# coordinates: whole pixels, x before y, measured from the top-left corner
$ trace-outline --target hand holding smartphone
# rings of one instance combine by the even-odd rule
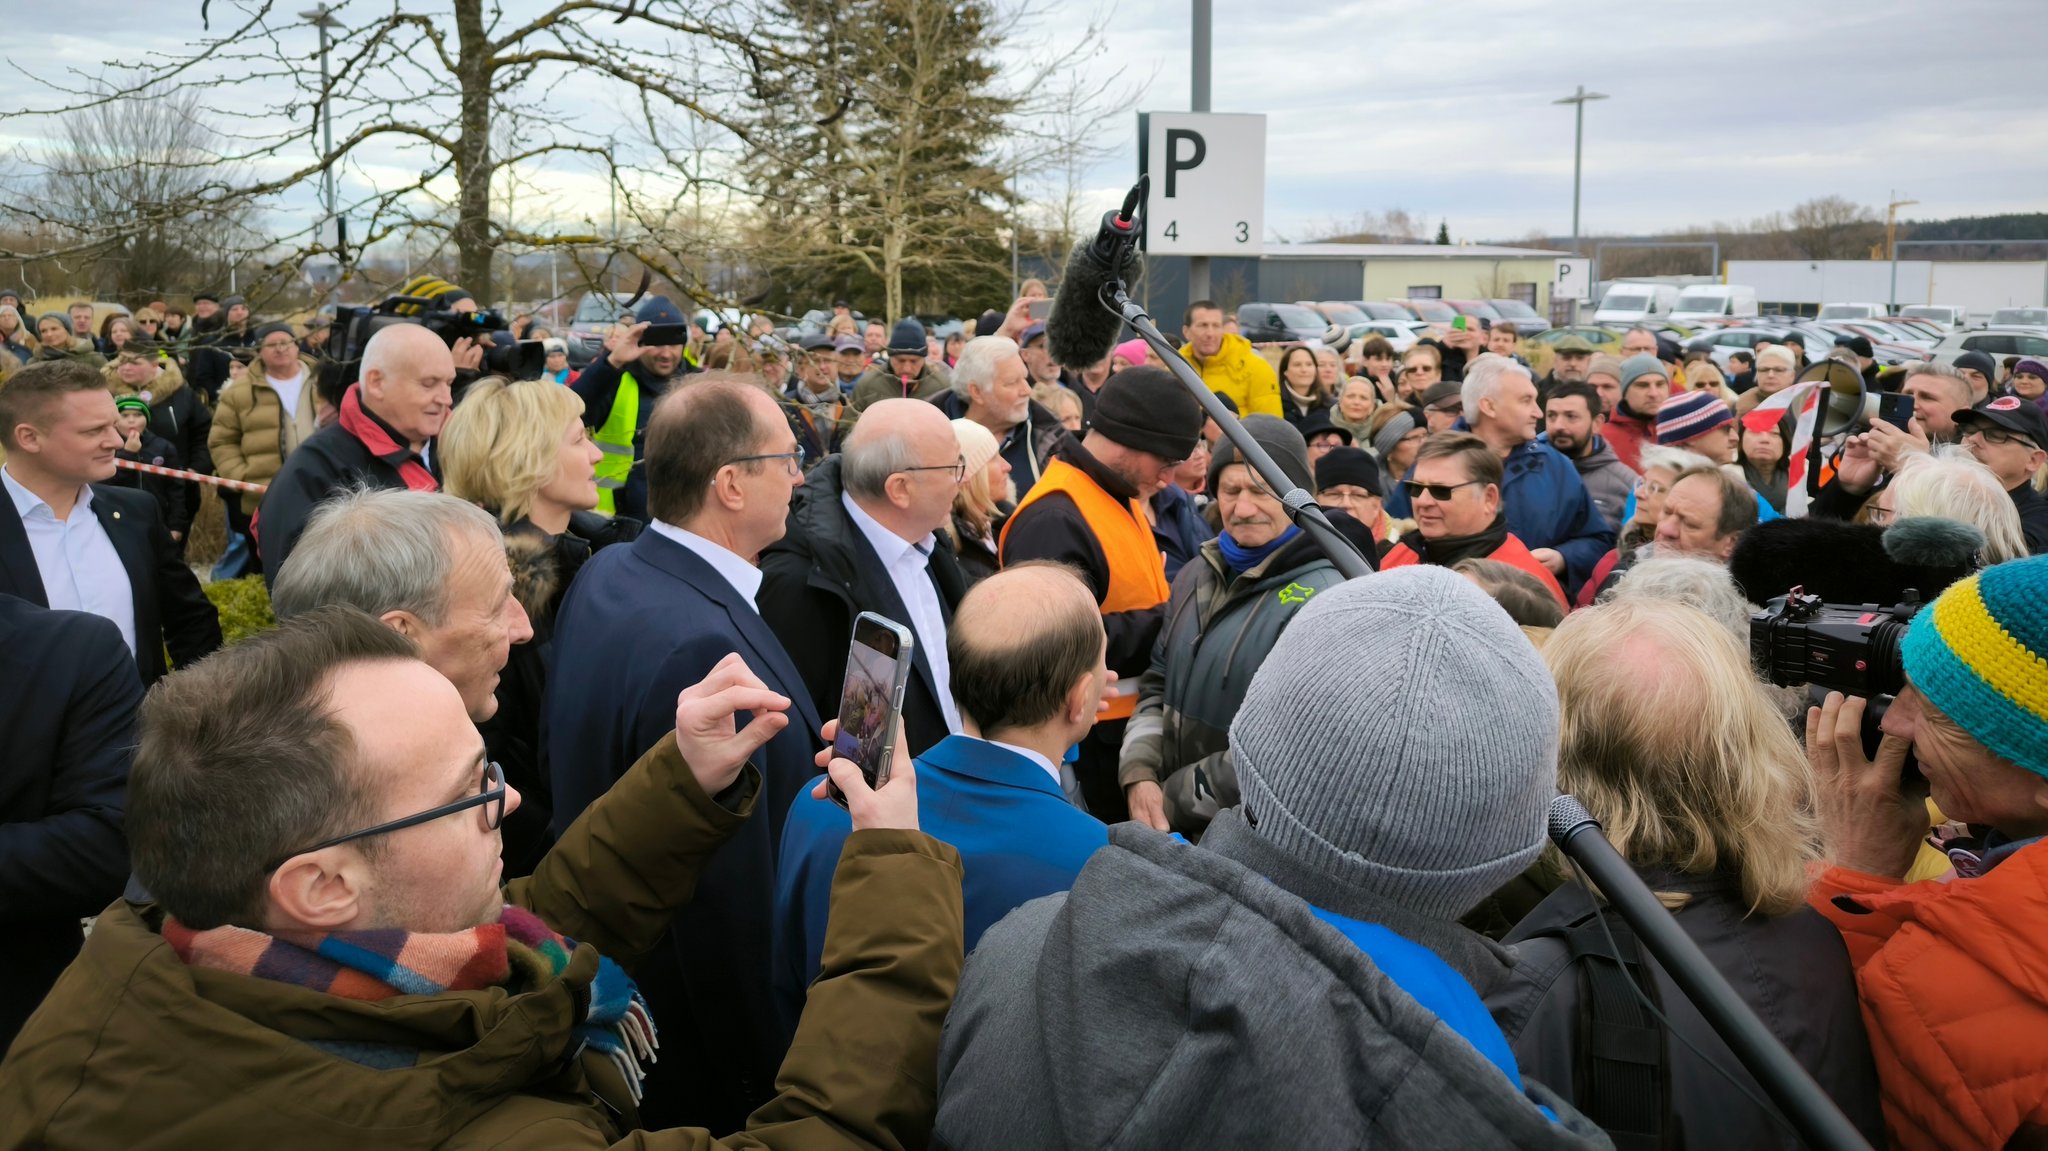
[[[914,637],[909,628],[872,612],[863,612],[855,619],[843,683],[842,697],[832,753],[855,763],[870,788],[881,789],[889,779],[903,698],[912,663]],[[828,784],[828,797],[844,808],[847,800],[836,784]]]

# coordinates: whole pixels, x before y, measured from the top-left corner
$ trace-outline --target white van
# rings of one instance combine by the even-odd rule
[[[1667,318],[1678,301],[1679,291],[1675,286],[1644,283],[1619,282],[1611,285],[1599,304],[1593,319],[1595,324],[1631,324],[1654,318]]]
[[[1816,317],[1820,321],[1844,321],[1881,319],[1889,313],[1886,305],[1880,303],[1862,302],[1824,303]]]
[[[1741,285],[1709,285],[1692,285],[1681,292],[1670,317],[1675,322],[1684,322],[1722,317],[1753,317],[1759,315],[1757,294],[1754,288]]]
[[[1946,331],[1967,325],[1967,309],[1961,306],[1931,305],[1911,305],[1900,308],[1900,316],[1930,321],[1938,325]]]

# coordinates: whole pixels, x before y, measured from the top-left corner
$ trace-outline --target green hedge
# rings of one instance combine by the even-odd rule
[[[249,636],[277,625],[261,574],[253,574],[233,580],[212,582],[205,586],[205,592],[218,610],[225,643],[232,644]]]

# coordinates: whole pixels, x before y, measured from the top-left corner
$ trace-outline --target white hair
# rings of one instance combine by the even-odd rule
[[[274,614],[281,620],[329,604],[347,604],[375,616],[402,609],[432,627],[444,623],[451,603],[450,579],[456,560],[455,540],[464,535],[497,550],[503,547],[503,537],[494,518],[479,506],[445,493],[359,487],[328,498],[313,510],[299,539],[279,571],[271,595]]]
[[[1502,388],[1511,377],[1518,374],[1534,380],[1529,371],[1511,358],[1490,353],[1478,356],[1465,371],[1461,393],[1463,416],[1468,427],[1476,427],[1482,401],[1498,397]]]
[[[1602,603],[1626,600],[1653,600],[1683,604],[1699,610],[1730,631],[1747,651],[1751,613],[1756,610],[1744,597],[1725,566],[1695,557],[1673,556],[1648,558],[1629,568],[1615,586],[1599,597]]]
[[[1653,468],[1671,471],[1674,476],[1715,466],[1711,460],[1697,453],[1668,445],[1644,444],[1639,453],[1639,470],[1643,475]]]
[[[1964,522],[1980,530],[1986,541],[1982,560],[1986,566],[2028,557],[2029,553],[2016,507],[1995,474],[1959,445],[1942,445],[1931,455],[1915,453],[1903,460],[1891,486],[1894,500],[1894,520],[1917,516],[1935,516]]]
[[[1783,366],[1790,368],[1796,367],[1796,359],[1791,350],[1780,344],[1775,344],[1758,350],[1755,354],[1756,362],[1760,364],[1767,360],[1782,361]]]
[[[1006,358],[1021,355],[1017,342],[1005,336],[988,335],[973,338],[964,345],[952,369],[952,389],[963,399],[970,398],[970,388],[979,388],[986,391],[993,382],[997,366]]]

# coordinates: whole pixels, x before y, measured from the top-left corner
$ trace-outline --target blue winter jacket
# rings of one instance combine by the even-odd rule
[[[1567,563],[1566,592],[1574,597],[1597,563],[1615,546],[1616,535],[1600,514],[1571,461],[1546,443],[1531,441],[1514,449],[1504,461],[1503,506],[1509,530],[1530,549],[1555,548]],[[1412,508],[1405,488],[1397,485],[1384,497],[1385,512],[1396,519],[1411,518]],[[1402,479],[1412,478],[1412,468]]]

